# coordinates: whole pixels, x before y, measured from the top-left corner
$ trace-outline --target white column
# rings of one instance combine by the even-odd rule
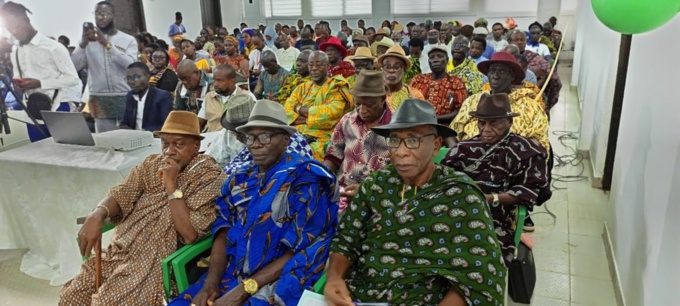
[[[558,18],[558,22],[559,24],[559,19],[561,7],[561,0],[538,0],[538,6],[537,13],[538,21],[542,24],[548,21],[550,17],[554,16]]]
[[[391,1],[375,0],[372,3],[372,22],[367,21],[367,27],[374,26],[377,30],[380,26],[383,20],[388,20],[392,21],[394,19],[392,14],[391,5]]]

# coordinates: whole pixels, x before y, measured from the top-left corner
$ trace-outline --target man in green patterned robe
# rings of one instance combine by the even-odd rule
[[[455,132],[444,126],[438,125],[434,108],[427,101],[407,99],[397,111],[389,124],[373,128],[374,132],[386,138],[392,164],[371,174],[362,184],[341,220],[331,247],[331,254],[324,294],[330,306],[351,306],[353,301],[389,303],[389,305],[504,305],[505,278],[507,273],[485,196],[473,180],[464,174],[447,167],[434,164],[433,159],[438,153],[442,143],[442,137],[454,137]]]

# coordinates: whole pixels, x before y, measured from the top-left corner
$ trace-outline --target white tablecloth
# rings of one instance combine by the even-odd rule
[[[155,140],[154,145],[128,152],[120,152],[90,147],[55,144],[52,138],[0,153],[0,249],[29,248],[22,261],[21,271],[33,277],[49,280],[52,285],[61,285],[78,274],[82,262],[78,247],[75,239],[79,228],[75,223],[77,217],[87,215],[106,194],[109,188],[121,182],[133,167],[152,154],[161,152],[159,140]]]

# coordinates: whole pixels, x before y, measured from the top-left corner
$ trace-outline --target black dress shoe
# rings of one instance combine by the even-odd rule
[[[525,222],[523,227],[523,231],[526,232],[534,232],[535,228],[535,225],[533,221],[530,216],[528,216],[525,218]]]

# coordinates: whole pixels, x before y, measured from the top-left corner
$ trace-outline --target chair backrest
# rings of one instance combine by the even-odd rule
[[[450,148],[446,147],[441,147],[439,153],[434,159],[435,164],[440,164],[443,159],[448,153],[450,150]]]

